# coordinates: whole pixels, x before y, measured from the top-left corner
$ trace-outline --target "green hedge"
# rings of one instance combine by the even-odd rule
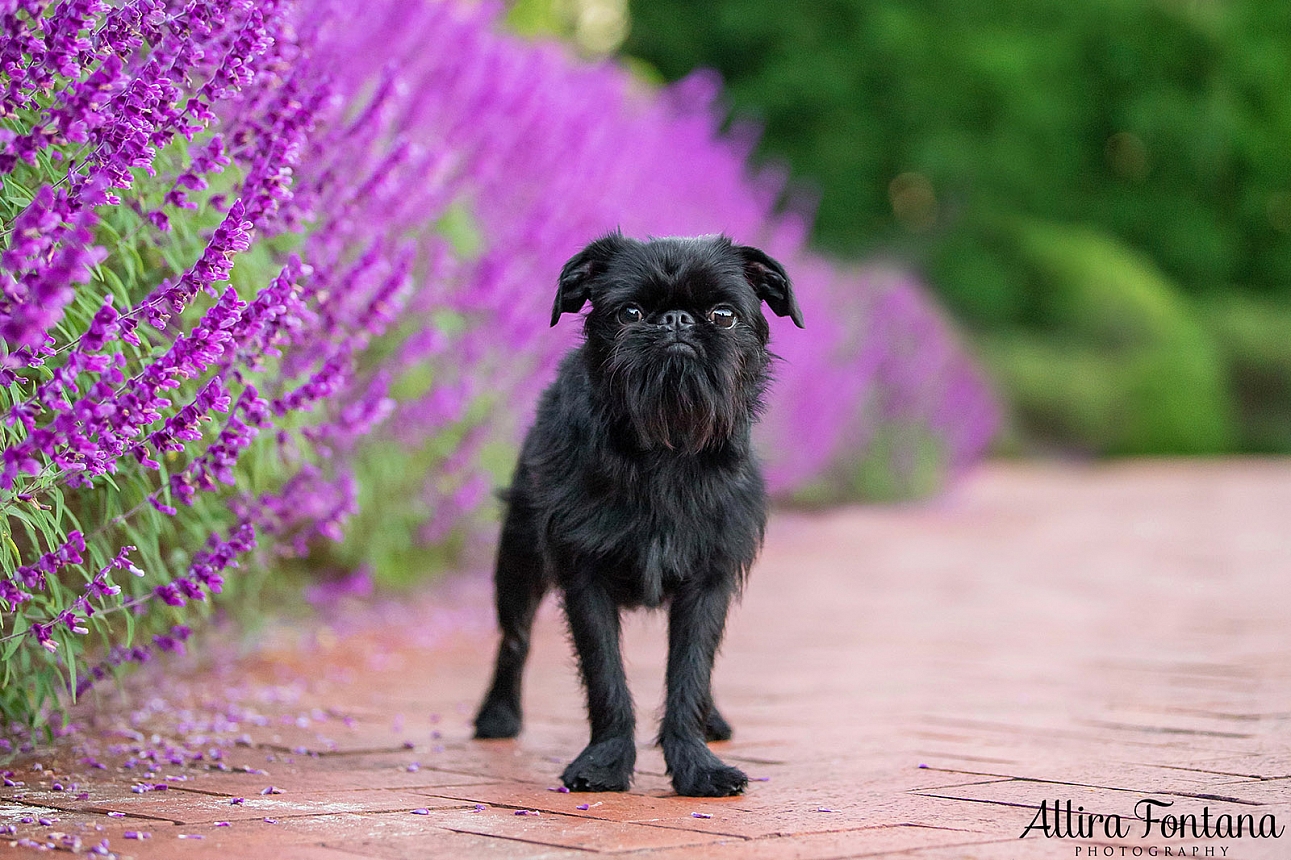
[[[894,253],[922,264],[950,309],[980,339],[1014,408],[1015,440],[1104,452],[1291,451],[1286,422],[1291,375],[1279,345],[1291,297],[1291,4],[1264,0],[1194,3],[1169,0],[889,0],[829,0],[788,8],[770,0],[630,0],[632,27],[624,52],[651,64],[669,81],[700,67],[715,67],[726,81],[731,113],[763,124],[759,155],[779,162],[821,201],[813,236],[820,245],[843,254]]]

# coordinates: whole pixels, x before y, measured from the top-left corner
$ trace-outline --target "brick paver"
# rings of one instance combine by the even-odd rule
[[[104,702],[95,725],[56,746],[5,764],[24,785],[0,789],[0,823],[16,825],[5,852],[26,856],[13,840],[67,834],[137,858],[271,858],[275,860],[357,860],[361,858],[721,858],[761,860],[899,856],[932,860],[1157,856],[1291,858],[1291,833],[1264,839],[1142,834],[1135,805],[1147,798],[1172,805],[1156,812],[1291,821],[1291,462],[1230,460],[1081,466],[994,464],[974,473],[945,498],[919,506],[777,513],[742,606],[735,612],[716,674],[716,699],[737,733],[718,753],[754,778],[745,796],[713,800],[675,797],[650,739],[662,694],[663,618],[634,615],[625,631],[630,677],[640,713],[638,776],[630,794],[569,794],[548,790],[587,738],[582,702],[557,610],[549,604],[539,619],[526,691],[526,730],[518,741],[472,742],[468,720],[487,681],[493,638],[484,583],[460,580],[406,606],[279,630],[255,655],[175,680],[142,675],[131,710]],[[1043,803],[1065,807],[1120,817],[1134,827],[1119,838],[1018,838]],[[221,771],[190,754],[209,746],[222,752]],[[157,765],[122,765],[151,749],[162,751]],[[132,792],[138,782],[167,784],[165,791]],[[170,764],[166,745],[188,750]],[[126,831],[151,833],[147,840],[125,840]],[[108,767],[92,769],[87,751]]]

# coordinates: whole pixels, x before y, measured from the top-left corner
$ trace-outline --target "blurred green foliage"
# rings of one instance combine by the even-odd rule
[[[1036,325],[991,333],[982,337],[989,360],[1006,390],[1013,392],[1018,418],[1043,437],[1066,445],[1115,454],[1141,454],[1164,450],[1185,453],[1204,453],[1224,450],[1232,441],[1229,401],[1219,352],[1183,297],[1148,259],[1093,228],[1061,228],[1046,224],[1024,222],[1011,231],[1016,240],[1012,255],[1022,262],[1032,284]]]
[[[649,62],[671,81],[700,66],[719,69],[732,115],[761,122],[760,156],[786,163],[793,179],[820,194],[815,240],[839,254],[897,253],[918,265],[976,339],[1013,409],[1013,444],[1026,448],[1048,445],[1106,453],[1291,451],[1291,107],[1291,5],[1282,0],[999,0],[822,0],[790,7],[768,0],[633,0],[626,53]]]

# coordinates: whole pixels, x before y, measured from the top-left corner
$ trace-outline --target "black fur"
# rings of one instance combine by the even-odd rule
[[[720,796],[741,793],[748,781],[740,770],[724,765],[704,743],[731,737],[731,729],[713,705],[710,676],[731,600],[738,594],[763,538],[766,502],[763,481],[750,448],[750,435],[769,377],[768,328],[760,302],[803,325],[784,268],[757,249],[735,245],[725,237],[671,238],[639,242],[614,233],[598,239],[567,263],[560,276],[551,323],[591,302],[583,345],[565,357],[556,380],[543,395],[509,488],[496,568],[497,608],[503,635],[492,685],[476,718],[476,738],[514,737],[521,728],[520,687],[533,616],[548,587],[560,588],[586,691],[591,730],[590,744],[563,772],[564,785],[579,791],[626,791],[635,765],[634,711],[620,659],[620,608],[669,606],[670,627],[666,706],[659,737],[675,789],[682,795]],[[735,326],[722,329],[707,317],[722,304],[736,313]],[[625,311],[631,305],[641,309],[640,321]]]

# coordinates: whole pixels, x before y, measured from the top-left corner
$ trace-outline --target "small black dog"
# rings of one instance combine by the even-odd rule
[[[624,791],[630,784],[635,762],[634,713],[620,654],[620,608],[670,604],[666,707],[659,738],[676,791],[683,796],[722,796],[740,793],[748,782],[743,771],[724,765],[704,743],[731,737],[731,729],[712,703],[711,672],[728,610],[760,548],[767,516],[764,483],[752,453],[750,435],[769,378],[768,327],[760,302],[802,327],[801,315],[783,267],[758,249],[735,245],[726,237],[668,238],[639,242],[615,233],[596,240],[564,265],[550,323],[592,302],[584,323],[585,343],[565,357],[556,380],[543,396],[505,499],[509,503],[496,564],[496,599],[502,638],[492,685],[475,720],[476,738],[514,737],[521,728],[521,677],[535,611],[550,584],[560,588],[587,695],[591,742],[561,775],[565,786],[578,791]]]

